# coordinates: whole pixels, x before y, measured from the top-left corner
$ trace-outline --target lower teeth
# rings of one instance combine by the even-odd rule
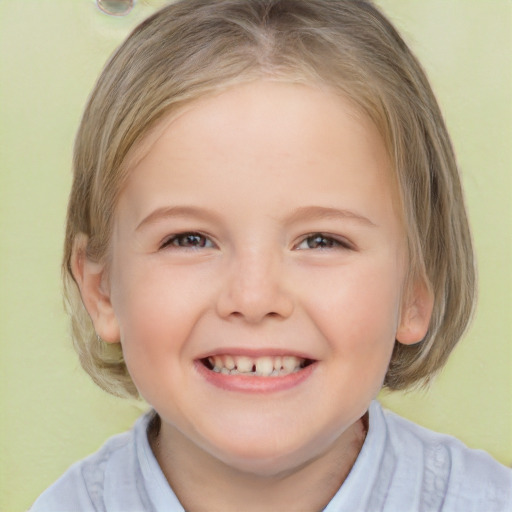
[[[287,375],[291,373],[295,373],[301,369],[300,367],[295,368],[293,371],[277,370],[274,369],[271,374],[263,374],[255,371],[247,372],[239,372],[237,369],[229,370],[226,368],[220,368],[214,367],[209,369],[213,370],[212,371],[226,375],[233,375],[254,376],[275,377]]]

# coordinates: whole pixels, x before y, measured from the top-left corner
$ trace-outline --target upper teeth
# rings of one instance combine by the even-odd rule
[[[257,376],[282,376],[300,370],[305,363],[304,359],[294,356],[266,356],[255,358],[245,356],[223,355],[217,355],[207,358],[213,369],[213,371],[231,375],[242,374]]]

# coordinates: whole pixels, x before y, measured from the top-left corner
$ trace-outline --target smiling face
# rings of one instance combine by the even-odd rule
[[[162,440],[182,436],[181,450],[198,450],[241,470],[263,473],[294,468],[327,452],[363,415],[381,387],[396,338],[407,344],[421,339],[428,324],[417,296],[402,304],[407,266],[405,232],[400,216],[396,190],[384,144],[374,125],[343,98],[320,88],[263,81],[234,87],[220,94],[195,101],[175,117],[164,122],[133,169],[119,199],[111,244],[109,274],[96,264],[75,265],[84,300],[100,337],[108,341],[121,340],[125,361],[138,390],[162,417]]]

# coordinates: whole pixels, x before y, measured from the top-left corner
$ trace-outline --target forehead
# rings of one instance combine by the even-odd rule
[[[358,101],[349,96],[344,92],[322,82],[305,81],[300,79],[290,81],[286,77],[280,78],[267,77],[215,86],[212,90],[174,105],[169,112],[160,116],[157,122],[144,129],[122,159],[124,169],[133,169],[141,159],[145,157],[153,146],[172,125],[192,125],[200,117],[209,116],[211,121],[219,127],[219,122],[225,122],[231,126],[235,124],[249,126],[249,121],[253,123],[256,119],[265,122],[276,114],[280,117],[285,113],[284,121],[295,118],[300,122],[307,120],[298,117],[307,117],[311,112],[323,110],[324,114],[333,110],[342,117],[349,117],[354,121],[353,128],[380,139],[378,131],[382,131],[382,126],[377,128]],[[224,110],[225,116],[219,115],[219,110]],[[204,118],[198,122],[204,126]],[[187,121],[180,121],[184,116]],[[331,133],[336,136],[334,129]],[[234,104],[234,109],[229,108]]]
[[[390,198],[390,205],[399,217],[396,185],[385,146],[375,125],[352,102],[329,89],[315,86],[268,81],[259,81],[232,87],[217,94],[206,96],[190,102],[158,123],[134,149],[130,157],[128,187],[132,192],[141,191],[151,169],[164,165],[170,188],[194,175],[196,180],[195,190],[208,186],[210,179],[218,179],[221,171],[238,183],[237,194],[251,196],[256,183],[261,183],[263,193],[267,187],[265,196],[271,197],[276,190],[282,195],[287,191],[298,194],[298,200],[307,201],[309,192],[326,182],[325,196],[346,195],[347,185],[356,185],[357,179],[361,189],[377,194],[386,190]],[[316,172],[321,166],[324,173]]]

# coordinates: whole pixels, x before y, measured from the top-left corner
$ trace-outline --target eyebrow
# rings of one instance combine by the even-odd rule
[[[366,217],[350,210],[329,207],[313,206],[306,206],[295,209],[286,219],[286,224],[292,224],[303,220],[340,219],[344,220],[348,219],[353,220],[368,226],[376,227],[376,224]],[[218,215],[212,210],[190,206],[168,206],[158,208],[142,219],[135,229],[135,231],[139,231],[145,227],[167,218],[184,217],[193,217],[199,219],[218,219]]]
[[[376,224],[366,217],[360,214],[350,210],[334,208],[332,207],[310,206],[303,207],[300,207],[293,211],[287,219],[288,224],[304,220],[339,219],[344,220],[348,219],[356,221],[367,226],[376,227]]]
[[[191,206],[167,206],[158,208],[142,219],[135,229],[136,232],[147,226],[167,218],[184,217],[193,217],[199,219],[216,219],[218,216],[214,211],[203,208],[199,208]]]

